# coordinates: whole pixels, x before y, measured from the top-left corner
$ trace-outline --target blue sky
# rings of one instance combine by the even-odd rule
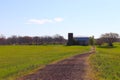
[[[67,33],[69,32],[73,32],[76,36],[80,35],[81,36],[90,36],[94,35],[95,37],[99,37],[101,34],[109,32],[114,32],[120,34],[120,0],[0,0],[0,34],[2,34],[8,37],[13,35],[22,36],[28,35],[29,36],[43,36],[47,35],[51,36],[57,34],[59,34],[67,38]]]

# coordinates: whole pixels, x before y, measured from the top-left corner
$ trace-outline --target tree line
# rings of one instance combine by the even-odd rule
[[[67,42],[67,41],[63,36],[56,34],[58,35],[52,36],[33,36],[35,37],[27,36],[16,36],[16,35],[6,38],[2,35],[0,37],[0,45],[41,45],[56,44],[66,44]],[[115,33],[107,33],[103,34],[99,37],[101,38],[95,39],[94,40],[94,36],[90,37],[89,40],[90,45],[92,45],[96,44],[101,46],[102,44],[107,43],[109,47],[110,46],[113,46],[113,43],[116,42],[120,42],[120,39],[119,34]]]
[[[56,35],[54,36],[40,36],[42,37],[38,36],[33,36],[35,37],[27,36],[13,36],[6,38],[4,36],[0,36],[0,45],[41,45],[54,44],[66,44],[66,39],[64,39],[64,37],[60,35]]]

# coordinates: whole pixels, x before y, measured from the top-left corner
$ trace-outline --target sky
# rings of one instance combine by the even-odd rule
[[[9,37],[13,35],[22,36],[52,36],[56,34],[59,34],[67,38],[67,34],[71,32],[74,33],[75,36],[90,36],[94,35],[96,38],[100,37],[101,34],[112,32],[120,34],[120,0],[0,0],[0,34],[2,34],[7,37]]]

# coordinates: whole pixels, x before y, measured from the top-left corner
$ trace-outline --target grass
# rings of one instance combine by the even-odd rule
[[[102,47],[103,48],[98,47],[97,50],[96,54],[93,54],[90,58],[91,63],[95,77],[96,79],[94,80],[120,80],[120,44],[113,44],[116,46],[113,48],[107,47],[109,48],[105,47],[106,48]]]
[[[36,69],[51,63],[64,59],[77,54],[80,54],[89,50],[90,47],[74,46],[65,46],[59,45],[51,46],[53,45],[49,46],[51,45],[45,46],[21,46],[17,45],[19,46],[0,46],[0,80],[14,80],[16,78],[24,75],[34,71]]]

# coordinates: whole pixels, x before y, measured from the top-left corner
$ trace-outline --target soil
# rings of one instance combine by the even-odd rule
[[[90,54],[94,52],[92,49],[90,52],[85,53],[78,55],[72,57],[61,61],[54,64],[47,65],[47,66],[42,69],[41,69],[34,73],[23,77],[18,80],[91,80],[89,79],[84,78],[86,77],[86,75],[87,71],[86,71],[88,67],[87,61],[87,57],[88,58]]]

